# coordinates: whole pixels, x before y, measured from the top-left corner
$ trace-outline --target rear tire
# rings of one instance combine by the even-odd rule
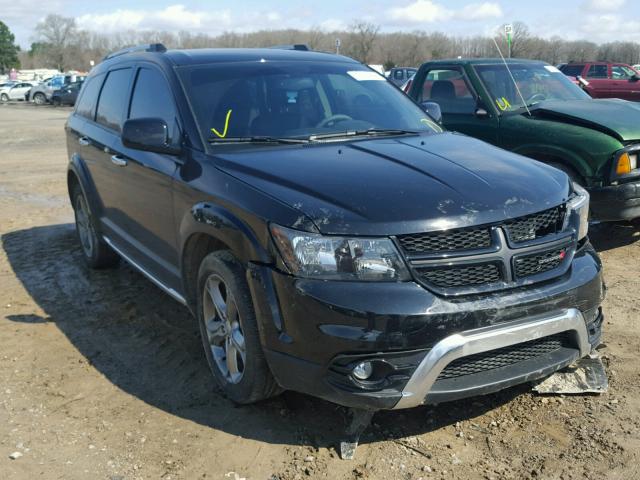
[[[44,105],[46,102],[46,98],[44,94],[38,92],[38,93],[35,94],[33,98],[35,104],[38,105]]]
[[[88,207],[88,204],[80,186],[76,184],[72,191],[72,195],[75,218],[76,232],[84,258],[90,268],[97,269],[112,267],[119,263],[120,258],[104,241],[98,233],[95,220]]]
[[[247,404],[257,402],[276,395],[280,390],[272,375],[265,359],[260,340],[257,321],[250,292],[245,279],[245,270],[229,251],[224,250],[211,253],[204,258],[200,266],[198,275],[197,316],[206,357],[214,378],[227,397],[238,404]]]

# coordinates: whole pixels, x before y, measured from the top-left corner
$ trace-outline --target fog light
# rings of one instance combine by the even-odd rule
[[[372,363],[368,361],[365,361],[358,364],[353,368],[352,373],[355,378],[359,380],[367,380],[372,375],[373,371],[373,367]]]

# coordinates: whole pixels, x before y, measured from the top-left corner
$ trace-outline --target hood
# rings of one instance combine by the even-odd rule
[[[589,99],[585,100],[553,101],[542,102],[530,108],[533,116],[548,118],[552,120],[575,124],[594,129],[610,135],[623,142],[640,140],[640,104],[620,99]]]
[[[320,232],[328,234],[385,235],[422,232],[495,222],[540,211],[565,202],[569,194],[569,184],[566,174],[543,164],[497,148],[473,138],[450,132],[426,136],[402,137],[269,148],[254,148],[216,155],[217,166],[226,172],[301,212],[301,223],[305,215],[313,221]]]

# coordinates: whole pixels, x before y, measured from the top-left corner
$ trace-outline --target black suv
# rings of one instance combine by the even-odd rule
[[[114,266],[121,256],[179,302],[185,304],[198,319],[207,358],[215,379],[230,398],[239,403],[255,402],[290,388],[351,407],[371,410],[409,407],[481,394],[542,377],[590,353],[599,343],[602,319],[600,307],[604,291],[599,258],[587,239],[588,194],[560,171],[460,134],[443,132],[424,111],[376,73],[348,58],[325,53],[268,49],[213,49],[168,51],[159,44],[114,53],[90,72],[66,127],[69,157],[68,183],[80,244],[90,267]]]

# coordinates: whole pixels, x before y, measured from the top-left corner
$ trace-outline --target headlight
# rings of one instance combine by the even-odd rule
[[[589,206],[589,193],[582,187],[576,183],[573,183],[574,196],[567,202],[567,212],[565,218],[565,228],[573,215],[576,215],[579,220],[578,235],[578,241],[587,236],[588,230]]]
[[[284,262],[292,274],[301,277],[323,279],[373,281],[402,281],[410,278],[406,267],[392,241],[387,238],[357,238],[326,236],[294,230],[272,224],[270,228],[275,242]]]

